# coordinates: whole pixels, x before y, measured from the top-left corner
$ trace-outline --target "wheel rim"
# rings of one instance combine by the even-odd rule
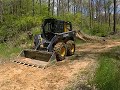
[[[65,47],[62,47],[61,50],[61,56],[64,57],[66,53],[66,51]]]
[[[71,52],[74,53],[75,49],[73,44],[71,47]]]

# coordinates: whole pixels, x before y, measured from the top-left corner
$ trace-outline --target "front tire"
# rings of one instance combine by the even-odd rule
[[[71,40],[70,40],[66,42],[67,46],[67,55],[69,56],[74,55],[75,51],[75,42]]]
[[[57,61],[61,61],[64,60],[67,53],[67,49],[65,43],[61,42],[57,43],[54,47],[54,50],[56,54],[56,57]]]

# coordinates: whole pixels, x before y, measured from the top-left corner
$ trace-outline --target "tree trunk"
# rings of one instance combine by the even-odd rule
[[[92,18],[91,15],[91,0],[89,0],[89,11],[90,23],[90,30],[92,25],[91,24],[92,19],[91,21]]]
[[[22,14],[21,12],[22,6],[22,2],[23,1],[19,0],[19,9],[20,7],[19,12],[19,16],[23,15]]]
[[[61,1],[62,5],[62,15],[64,19],[64,12],[65,14],[64,8],[65,10],[64,5],[64,1]]]
[[[50,15],[50,0],[48,0],[48,15]]]
[[[111,18],[110,17],[111,15],[110,10],[110,6],[108,9],[108,19],[109,29],[111,29]]]
[[[105,14],[104,19],[105,17],[104,21],[105,20],[104,22],[107,23],[107,13],[106,4],[106,0],[104,0],[104,12],[105,12],[104,16]]]
[[[68,0],[68,11],[69,13],[69,9],[70,5],[69,7],[70,0]]]
[[[57,16],[59,16],[59,1],[61,0],[57,0]]]
[[[34,11],[35,4],[35,0],[32,0],[32,16],[36,15],[35,14],[35,9]]]
[[[74,9],[73,10],[75,16],[76,10],[75,0],[74,0],[73,4],[74,2]]]
[[[4,22],[3,21],[3,4],[1,0],[0,1],[0,23]]]
[[[58,12],[58,15],[60,15],[61,7],[61,0],[59,0]]]
[[[94,6],[93,1],[94,0],[91,0],[91,18],[92,22],[91,23],[93,28],[94,18],[94,9],[92,8],[94,8],[93,4]]]
[[[39,0],[39,1],[40,13],[41,15],[41,0]]]
[[[113,19],[114,21],[113,32],[116,33],[116,0],[114,0],[114,15]]]
[[[54,0],[53,0],[52,11],[52,17],[54,14]]]

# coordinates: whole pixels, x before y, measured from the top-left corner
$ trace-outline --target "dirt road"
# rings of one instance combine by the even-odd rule
[[[66,60],[70,58],[68,58],[64,61],[56,63],[56,64],[49,67],[45,69],[41,68],[30,67],[16,64],[17,63],[8,62],[0,65],[0,90],[64,90],[64,88],[68,86],[75,78],[76,80],[77,74],[82,75],[84,71],[88,70],[89,73],[89,70],[93,70],[94,71],[96,67],[97,63],[96,57],[93,55],[92,55],[93,53],[102,52],[107,50],[111,48],[116,46],[120,46],[120,41],[108,41],[105,43],[85,43],[77,47],[76,50],[78,55],[73,58],[70,59],[72,60]],[[81,82],[86,83],[88,78],[85,78],[81,77]],[[83,55],[81,53],[84,53],[82,52],[87,52],[87,54]],[[71,59],[75,59],[74,61]],[[83,75],[86,77],[88,76]],[[81,55],[79,55],[80,52]]]

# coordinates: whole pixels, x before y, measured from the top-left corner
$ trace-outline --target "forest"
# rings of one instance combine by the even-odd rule
[[[11,59],[15,59],[20,52],[24,49],[33,47],[33,36],[32,38],[28,35],[31,34],[34,36],[37,34],[40,34],[42,29],[41,26],[44,19],[49,18],[55,18],[61,20],[69,21],[71,22],[73,27],[72,29],[76,31],[80,31],[84,33],[89,36],[94,36],[102,38],[106,38],[105,39],[104,41],[108,39],[108,40],[107,44],[101,44],[95,43],[89,44],[92,42],[83,41],[76,40],[77,45],[75,45],[82,49],[81,50],[80,55],[86,54],[81,52],[85,50],[82,46],[82,43],[84,47],[84,43],[88,51],[90,49],[89,53],[90,54],[85,57],[87,58],[94,56],[96,60],[95,61],[96,66],[91,68],[95,68],[94,75],[91,80],[87,80],[87,84],[88,86],[84,86],[83,84],[78,83],[74,85],[69,85],[72,87],[68,87],[64,90],[115,90],[119,90],[120,86],[120,75],[119,71],[120,67],[120,34],[120,1],[118,0],[0,0],[0,63],[7,62],[11,61]],[[105,49],[107,51],[99,53],[99,49],[100,50],[97,46],[101,46],[101,48],[107,47],[107,45],[111,45],[108,51]],[[54,90],[54,88],[48,87],[50,88],[46,88],[43,90]],[[1,78],[0,81],[0,88],[4,89],[4,88],[1,83],[2,83]],[[90,53],[91,50],[95,51],[95,55],[91,54]],[[15,88],[11,86],[12,90],[18,90],[18,88],[12,89]],[[30,90],[29,88],[25,89],[20,88],[22,89],[19,90]],[[33,90],[41,90],[38,88],[36,89],[30,89]],[[98,52],[97,52],[93,49],[97,48]],[[77,81],[81,81],[79,77]],[[84,74],[85,77],[85,75],[89,77],[89,75]],[[0,74],[1,75],[2,71],[1,69]],[[89,72],[85,71],[83,72],[87,73]],[[72,58],[72,59],[77,58],[73,57]],[[86,89],[84,88],[82,87],[86,87]],[[76,80],[75,82],[72,83],[76,83]],[[97,57],[95,56],[98,55]],[[2,67],[1,65],[0,68]],[[22,68],[24,71],[23,67]]]
[[[120,29],[119,22],[120,24],[120,18],[119,11],[120,13],[119,6],[119,0],[116,4],[116,8],[117,7],[115,11],[116,13],[115,19],[116,24],[116,28],[114,30],[114,7],[113,0],[102,0],[104,1],[96,0],[64,0],[66,1],[58,0],[47,0],[49,1],[43,0],[4,0],[6,1],[1,0],[0,3],[0,39],[1,37],[0,42],[3,42],[8,40],[12,37],[16,37],[14,36],[23,31],[27,31],[34,27],[39,26],[40,26],[41,20],[44,18],[49,17],[53,17],[62,19],[67,20],[73,22],[76,27],[78,27],[78,29],[93,35],[104,36],[106,36],[112,32],[112,31],[115,32]]]

